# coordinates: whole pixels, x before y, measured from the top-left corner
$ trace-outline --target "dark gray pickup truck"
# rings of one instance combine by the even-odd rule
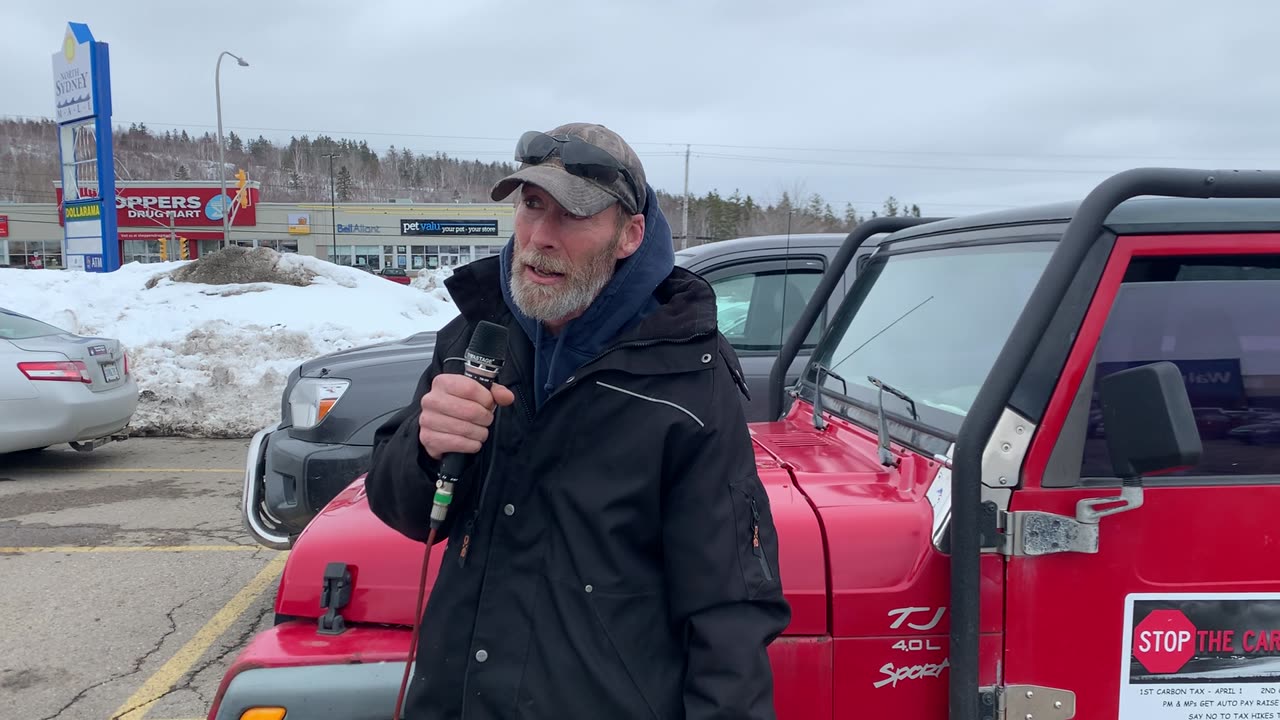
[[[435,334],[432,330],[394,341],[333,353],[305,362],[291,373],[282,395],[281,422],[259,430],[249,446],[241,512],[248,531],[263,546],[286,550],[316,514],[353,480],[368,470],[375,429],[409,401],[434,348]],[[676,263],[706,277],[717,293],[719,327],[741,359],[752,399],[744,401],[749,422],[766,420],[766,387],[775,358],[847,233],[756,236],[699,245],[676,253]],[[869,241],[850,265],[786,374],[787,385],[793,382],[857,271],[876,246]]]

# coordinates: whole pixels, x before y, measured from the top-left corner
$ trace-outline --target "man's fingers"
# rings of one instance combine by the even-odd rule
[[[472,454],[479,452],[482,446],[480,442],[455,435],[442,434],[426,428],[421,428],[419,434],[419,441],[433,459],[440,460],[444,453],[457,452]]]
[[[514,403],[515,398],[511,390],[500,384],[494,383],[491,387],[491,395],[498,405],[504,406],[508,406]]]
[[[480,425],[487,426],[491,424],[493,419],[493,412],[472,400],[444,394],[437,397],[433,394],[425,397],[423,405],[423,412],[432,415],[442,415]],[[490,404],[492,399],[490,395]]]
[[[492,393],[477,381],[462,375],[452,374],[437,375],[433,382],[433,391],[438,390],[449,395],[472,401],[483,406],[487,409],[492,409],[494,405],[494,399]]]
[[[428,430],[442,435],[459,436],[475,441],[482,442],[487,439],[489,432],[488,428],[468,421],[444,415],[429,415],[422,421],[421,426]]]
[[[446,452],[477,453],[488,438],[496,407],[511,405],[515,398],[511,390],[497,383],[488,388],[473,380],[460,375],[438,375],[433,380],[431,392],[424,395],[421,401],[419,441],[432,457],[437,460]]]

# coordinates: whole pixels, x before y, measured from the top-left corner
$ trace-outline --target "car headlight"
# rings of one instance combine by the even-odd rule
[[[350,385],[350,380],[324,378],[300,378],[294,386],[288,399],[294,428],[308,429],[320,423],[338,402]]]

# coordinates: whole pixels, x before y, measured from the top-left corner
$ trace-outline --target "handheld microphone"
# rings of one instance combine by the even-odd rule
[[[505,360],[507,344],[507,329],[503,326],[487,321],[480,321],[465,352],[463,374],[488,388],[492,386]],[[453,452],[442,455],[430,519],[432,529],[438,529],[444,520],[453,497],[453,490],[466,466],[469,456],[465,453]]]

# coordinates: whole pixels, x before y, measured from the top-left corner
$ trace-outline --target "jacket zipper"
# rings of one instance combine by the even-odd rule
[[[459,568],[464,567],[466,563],[473,530],[476,522],[480,515],[482,509],[489,484],[488,472],[486,468],[486,475],[483,479],[479,497],[475,507],[466,522],[464,529],[464,534],[458,560],[458,564]],[[494,462],[494,458],[490,457],[490,468]]]
[[[755,496],[745,493],[750,503],[753,518],[752,535],[752,552],[756,556],[765,575],[766,579],[772,581],[773,578],[766,559],[759,537],[759,525],[760,519]]]
[[[534,415],[527,399],[521,389],[520,384],[516,383],[508,387],[515,396],[517,402],[524,412],[525,417],[528,422],[532,423],[534,419]],[[526,378],[530,377],[530,373],[522,364],[517,354],[513,354],[511,358],[512,364],[517,367],[517,372],[521,378]]]
[[[500,428],[496,427],[491,441],[490,450],[487,467],[481,481],[480,494],[470,516],[467,520],[464,529],[464,534],[458,558],[458,565],[460,569],[465,566],[475,524],[484,506],[484,502],[489,485],[491,473],[496,462],[497,445],[499,440],[497,432]],[[495,423],[501,423],[497,419],[495,414]]]

